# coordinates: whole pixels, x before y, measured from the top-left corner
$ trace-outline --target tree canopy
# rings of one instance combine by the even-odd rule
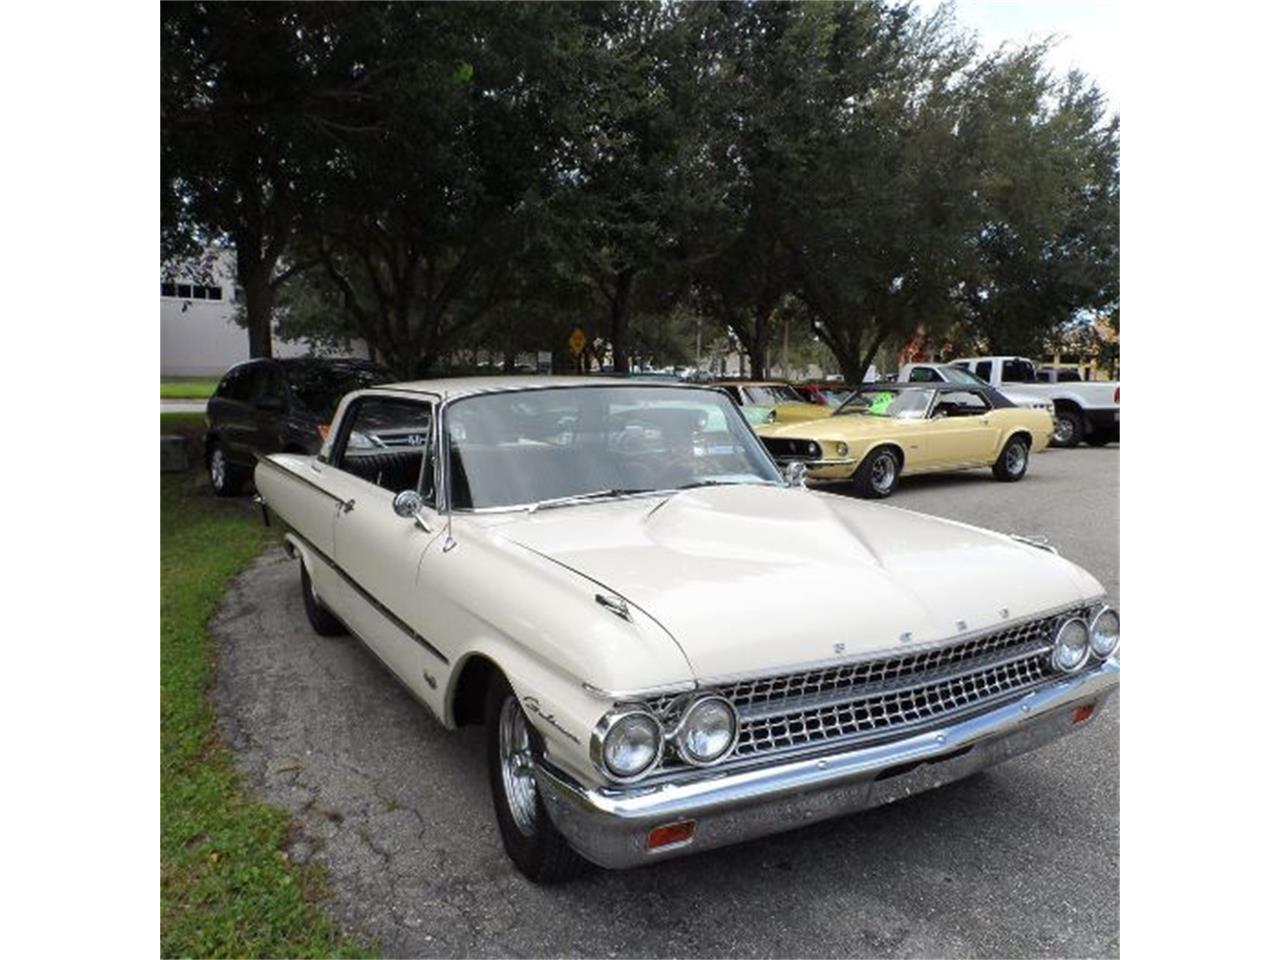
[[[817,337],[848,379],[858,379],[879,351],[911,341],[970,341],[1001,352],[1034,353],[1088,312],[1118,317],[1118,121],[1088,77],[1053,75],[1042,44],[981,53],[944,7],[931,15],[891,3],[232,3],[162,5],[162,254],[181,255],[210,242],[234,245],[254,356],[269,353],[272,316],[284,332],[323,341],[361,338],[402,374],[424,373],[460,350],[481,348],[501,356],[510,370],[519,351],[550,348],[565,367],[564,341],[575,326],[588,333],[588,355],[624,371],[635,357],[687,360],[694,329],[731,336],[762,375],[784,316],[795,336]]]

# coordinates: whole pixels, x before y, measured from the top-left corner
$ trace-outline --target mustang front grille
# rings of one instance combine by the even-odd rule
[[[845,740],[880,737],[926,725],[1036,687],[1055,675],[1048,659],[1056,626],[1064,617],[1084,611],[1072,612],[1029,621],[973,638],[926,650],[795,673],[737,681],[720,687],[720,692],[734,703],[740,714],[739,740],[729,761]],[[679,697],[666,696],[649,701],[649,707],[662,718],[679,709]],[[662,767],[670,771],[683,766],[675,757],[668,757]]]

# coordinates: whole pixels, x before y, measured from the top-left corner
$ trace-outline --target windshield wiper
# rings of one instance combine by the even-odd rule
[[[712,477],[705,477],[677,486],[676,490],[685,490],[703,487],[737,485],[774,485],[769,481],[762,478],[732,480]]]
[[[528,510],[531,513],[541,509],[570,505],[598,500],[654,493],[657,492],[649,488],[609,488],[585,493],[538,501],[529,505]]]

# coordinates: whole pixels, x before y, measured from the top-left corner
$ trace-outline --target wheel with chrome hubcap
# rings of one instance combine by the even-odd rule
[[[901,464],[895,450],[887,446],[874,449],[861,463],[852,478],[855,490],[860,496],[871,498],[885,498],[891,495],[896,487],[900,472]]]
[[[994,476],[999,480],[1009,482],[1020,480],[1026,474],[1029,463],[1029,445],[1024,436],[1015,436],[1008,440],[992,468]]]
[[[1085,429],[1083,420],[1076,412],[1069,410],[1061,410],[1055,414],[1054,429],[1051,438],[1051,443],[1055,446],[1068,448],[1077,446],[1083,440]]]
[[[572,878],[584,869],[586,862],[570,846],[551,820],[538,792],[535,767],[543,751],[539,732],[534,729],[506,679],[496,673],[489,688],[485,706],[487,751],[491,790],[496,817],[506,851],[522,874],[538,883],[551,883]]]

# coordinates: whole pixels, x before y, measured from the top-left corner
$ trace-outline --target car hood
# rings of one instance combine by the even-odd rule
[[[773,424],[758,429],[757,433],[763,437],[797,438],[818,440],[831,439],[845,439],[864,437],[873,438],[881,436],[901,434],[904,426],[917,425],[925,421],[909,421],[886,417],[855,414],[844,414],[837,416],[830,416],[823,420],[799,423]]]
[[[798,488],[746,485],[705,488],[669,496],[572,507],[519,516],[497,526],[492,533],[552,560],[613,591],[657,621],[681,647],[697,679],[705,681],[734,674],[779,669],[862,654],[926,645],[1091,599],[1103,592],[1096,579],[1055,554],[995,533],[907,511]]]

